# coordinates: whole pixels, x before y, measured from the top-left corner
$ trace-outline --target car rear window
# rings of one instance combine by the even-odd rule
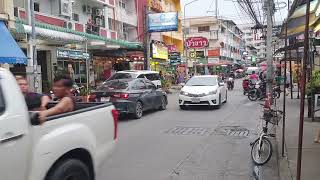
[[[156,73],[152,73],[150,74],[145,74],[146,78],[151,81],[160,80],[160,75]]]
[[[122,79],[128,79],[135,78],[135,75],[132,73],[117,73],[115,74],[109,78],[109,80]]]
[[[104,82],[101,86],[96,89],[98,90],[112,90],[127,89],[129,85],[128,82],[124,81],[108,81]]]

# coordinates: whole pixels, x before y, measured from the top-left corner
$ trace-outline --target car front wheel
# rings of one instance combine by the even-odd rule
[[[78,180],[92,180],[89,169],[88,168],[82,161],[75,159],[67,159],[59,162],[51,169],[46,179],[47,180],[67,180],[71,179]]]

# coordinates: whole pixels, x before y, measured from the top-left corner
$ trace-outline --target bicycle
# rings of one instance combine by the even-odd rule
[[[278,124],[281,118],[281,115],[283,115],[283,112],[279,110],[274,110],[270,108],[265,108],[264,110],[262,119],[265,120],[265,124],[263,127],[262,131],[259,136],[254,142],[250,143],[251,147],[251,157],[253,161],[256,165],[263,165],[267,163],[271,158],[273,150],[271,141],[268,139],[271,137],[275,137],[275,134],[268,133],[268,124],[270,123],[275,125],[279,125]]]

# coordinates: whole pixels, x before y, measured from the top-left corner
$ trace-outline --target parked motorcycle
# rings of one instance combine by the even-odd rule
[[[281,92],[280,86],[276,86],[274,87],[273,88],[273,99],[277,99],[280,98],[280,95],[282,91]]]
[[[266,84],[265,82],[255,83],[253,90],[252,88],[248,93],[248,99],[252,101],[255,101],[259,99],[263,99],[265,97],[266,93]]]

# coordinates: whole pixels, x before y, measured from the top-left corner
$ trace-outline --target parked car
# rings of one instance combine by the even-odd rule
[[[181,109],[186,109],[187,106],[203,106],[220,107],[222,103],[227,101],[227,88],[226,88],[224,83],[220,77],[216,75],[206,75],[204,76],[195,76],[190,79],[184,86],[181,90],[179,96],[179,105]]]
[[[72,179],[93,180],[95,176],[99,171],[100,167],[115,146],[117,135],[117,118],[118,114],[114,107],[111,103],[84,103],[76,104],[75,111],[49,117],[45,123],[39,126],[39,120],[36,112],[28,112],[27,106],[24,98],[12,74],[7,70],[0,68],[0,160],[1,158],[0,169],[1,179],[12,180],[53,180]],[[56,104],[49,104],[49,108]]]
[[[144,78],[140,78],[136,79],[122,79],[106,81],[91,94],[89,100],[98,102],[109,101],[113,103],[118,111],[122,114],[132,114],[138,119],[142,117],[144,111],[153,109],[157,109],[162,110],[166,109],[167,103],[167,96],[165,92],[158,88],[150,81]]]
[[[128,70],[124,71],[121,71],[117,72],[108,79],[109,80],[122,79],[139,78],[145,78],[153,82],[156,87],[161,87],[161,79],[159,74],[160,73],[156,71],[142,70]]]

